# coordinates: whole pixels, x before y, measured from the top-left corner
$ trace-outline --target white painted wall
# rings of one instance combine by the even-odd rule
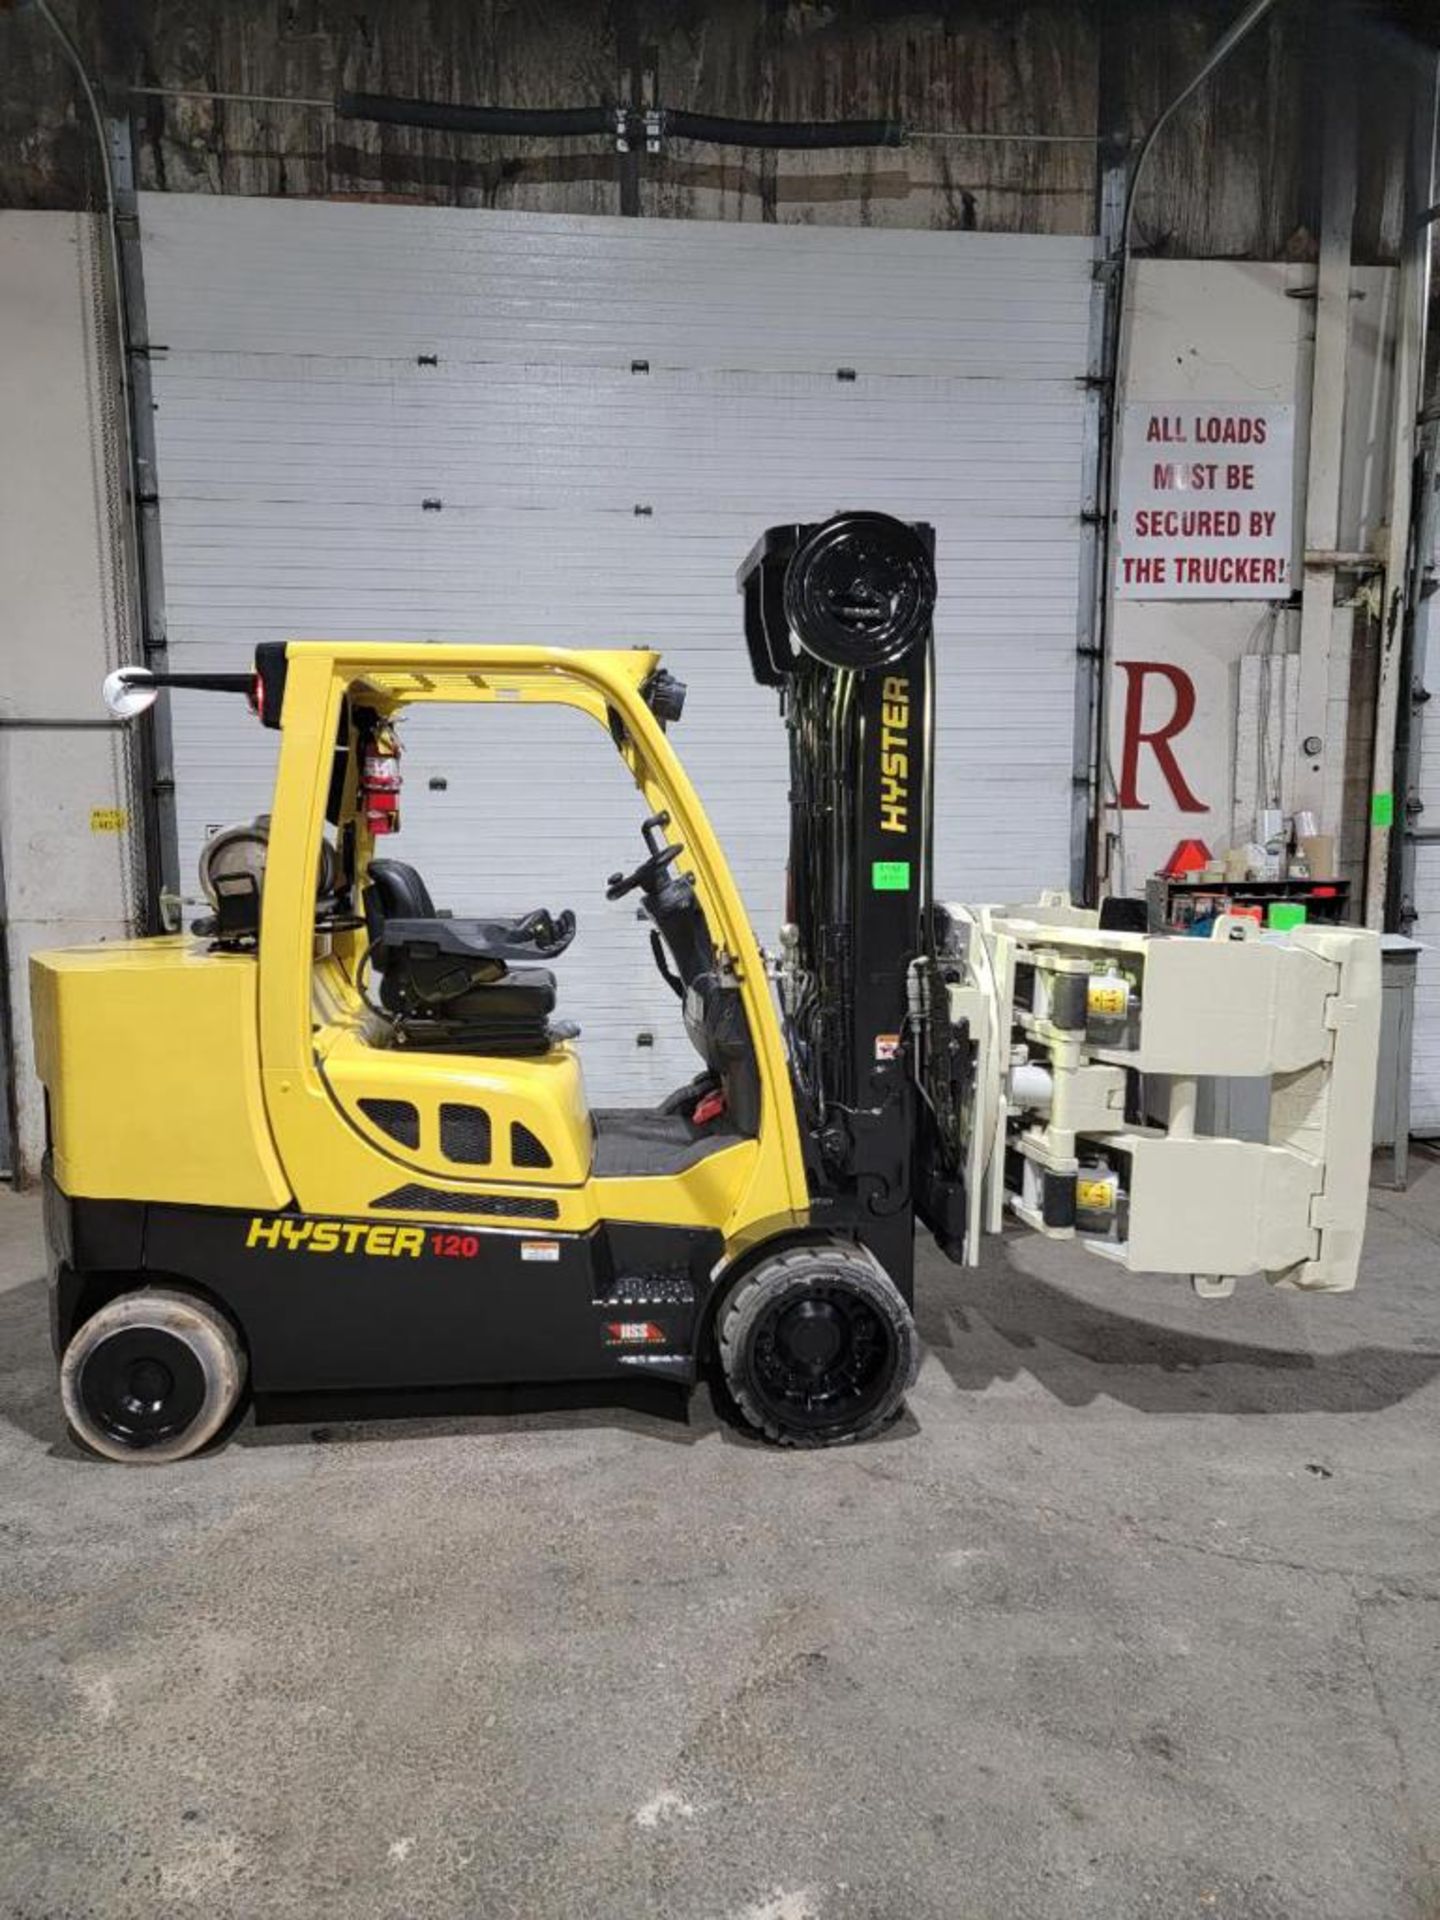
[[[5,211],[0,216],[0,568],[0,717],[99,717],[98,680],[116,654],[118,622],[109,567],[110,514],[101,459],[90,231],[82,216]],[[33,1174],[43,1140],[43,1118],[31,1066],[26,961],[36,947],[116,937],[127,931],[127,838],[90,832],[91,809],[126,805],[122,740],[111,733],[0,731],[0,853],[6,909],[5,954],[13,1017],[22,1169]],[[1274,264],[1139,262],[1128,388],[1139,399],[1290,400],[1297,406],[1297,488],[1303,467],[1313,269]],[[1116,658],[1177,661],[1195,677],[1198,712],[1178,750],[1191,785],[1209,804],[1203,819],[1171,807],[1153,764],[1141,759],[1141,797],[1151,804],[1125,819],[1125,881],[1134,889],[1196,823],[1212,845],[1224,844],[1231,831],[1232,759],[1240,662],[1264,610],[1262,603],[1126,602],[1116,610]],[[1393,273],[1378,269],[1355,272],[1341,544],[1363,547],[1375,530],[1384,476]],[[1338,634],[1331,748],[1338,765],[1343,718],[1343,631]],[[1282,644],[1294,645],[1293,619],[1281,616]],[[1118,729],[1124,708],[1114,699],[1111,724]]]
[[[1216,853],[1248,830],[1248,803],[1236,791],[1234,756],[1242,655],[1298,649],[1298,614],[1251,601],[1116,600],[1108,732],[1113,778],[1120,777],[1127,692],[1136,676],[1124,674],[1120,662],[1170,663],[1189,675],[1197,698],[1192,722],[1171,743],[1186,784],[1205,812],[1182,811],[1149,748],[1140,750],[1137,809],[1109,809],[1109,824],[1120,829],[1112,890],[1137,894],[1182,838],[1199,837]],[[1138,402],[1289,403],[1295,407],[1295,578],[1299,578],[1314,313],[1315,268],[1275,263],[1141,260],[1132,271],[1133,324],[1124,382],[1125,398]],[[1395,275],[1392,269],[1364,268],[1354,270],[1342,495],[1342,548],[1368,547],[1380,516],[1386,467]],[[1345,742],[1350,614],[1337,608],[1325,758],[1329,815],[1321,830],[1337,831]],[[1171,715],[1172,684],[1158,675],[1144,678],[1143,725],[1159,726]]]
[[[87,216],[49,211],[2,211],[0,215],[0,570],[0,719],[103,717],[98,686],[118,644],[112,573],[111,512],[101,449],[100,357],[96,352],[92,234]],[[127,806],[123,738],[111,731],[33,731],[0,725],[0,870],[3,874],[4,948],[10,1012],[9,1056],[18,1125],[14,1166],[22,1178],[35,1176],[44,1145],[43,1107],[32,1067],[27,973],[29,954],[36,949],[126,935],[129,833],[91,832],[91,810]]]

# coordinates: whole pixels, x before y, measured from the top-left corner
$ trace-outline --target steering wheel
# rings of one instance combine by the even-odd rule
[[[617,872],[609,877],[605,891],[606,900],[616,901],[638,888],[648,893],[655,891],[657,882],[669,866],[680,857],[682,846],[675,844],[666,844],[663,836],[670,823],[670,816],[665,811],[646,818],[641,828],[648,850],[648,857],[627,875]]]

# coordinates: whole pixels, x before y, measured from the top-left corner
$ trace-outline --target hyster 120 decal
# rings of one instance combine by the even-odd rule
[[[246,1239],[246,1248],[317,1254],[360,1254],[369,1257],[420,1258],[427,1250],[442,1257],[476,1257],[480,1242],[476,1235],[436,1232],[417,1226],[322,1220],[281,1216],[251,1218]]]

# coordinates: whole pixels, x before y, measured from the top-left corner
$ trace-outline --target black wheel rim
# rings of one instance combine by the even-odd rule
[[[114,1444],[138,1451],[167,1443],[183,1435],[199,1415],[206,1400],[206,1376],[195,1354],[185,1342],[161,1328],[126,1328],[101,1341],[82,1363],[78,1383],[79,1400],[95,1428]]]
[[[757,1321],[752,1332],[749,1372],[766,1411],[786,1428],[810,1432],[856,1427],[881,1403],[892,1383],[897,1359],[896,1333],[890,1323],[862,1294],[842,1283],[820,1281],[775,1300]]]

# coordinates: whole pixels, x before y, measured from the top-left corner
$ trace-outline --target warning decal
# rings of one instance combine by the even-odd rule
[[[1124,410],[1116,536],[1116,591],[1120,597],[1134,599],[1286,599],[1292,591],[1294,409],[1288,405],[1237,405],[1189,401],[1130,404]]]

